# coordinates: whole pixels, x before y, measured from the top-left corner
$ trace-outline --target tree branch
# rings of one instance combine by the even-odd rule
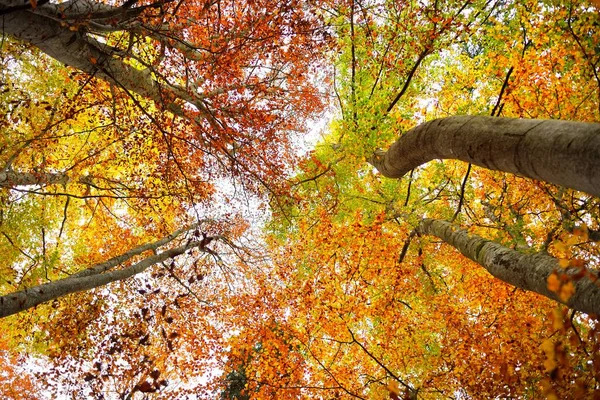
[[[532,120],[477,116],[455,116],[435,120],[421,124],[400,137],[386,152],[374,155],[369,160],[385,177],[400,178],[414,168],[434,159],[457,159],[490,169],[507,172],[560,185],[600,196],[600,124],[557,120]]]

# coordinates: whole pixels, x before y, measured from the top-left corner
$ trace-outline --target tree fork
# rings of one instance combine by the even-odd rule
[[[600,196],[600,124],[557,120],[518,119],[481,116],[455,116],[435,120],[421,124],[404,134],[385,152],[376,153],[369,161],[383,175],[390,178],[401,178],[411,170],[434,159],[456,159],[471,163],[488,169],[507,172],[583,191],[596,196]]]
[[[513,286],[540,294],[581,312],[600,315],[600,287],[587,276],[572,280],[575,287],[575,292],[567,301],[563,301],[558,294],[548,288],[548,277],[554,272],[563,272],[572,277],[579,272],[578,268],[562,269],[557,259],[543,252],[535,254],[525,254],[468,232],[446,221],[433,219],[423,219],[416,229],[421,234],[426,234],[436,236],[457,249],[468,258],[480,264],[493,276]]]

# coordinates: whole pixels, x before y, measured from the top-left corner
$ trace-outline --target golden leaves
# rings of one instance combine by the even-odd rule
[[[564,273],[559,273],[555,271],[548,276],[547,281],[547,286],[549,290],[558,294],[559,298],[566,303],[569,299],[575,292],[575,286],[572,280],[572,277]]]
[[[572,296],[575,292],[575,286],[573,282],[569,281],[561,285],[560,289],[559,294],[560,299],[564,302],[567,302]]]
[[[549,289],[554,292],[558,292],[560,288],[561,284],[561,282],[559,278],[557,273],[554,272],[548,276],[548,289]]]
[[[575,292],[575,282],[584,277],[588,277],[594,281],[597,279],[594,273],[589,271],[586,267],[586,260],[572,255],[574,249],[581,243],[589,241],[589,230],[586,225],[579,225],[572,229],[572,233],[562,240],[557,240],[552,243],[553,248],[559,254],[558,264],[560,269],[553,272],[547,279],[548,289],[558,294],[559,298],[566,303]]]

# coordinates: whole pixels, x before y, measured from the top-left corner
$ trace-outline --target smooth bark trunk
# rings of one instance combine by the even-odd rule
[[[534,120],[476,116],[454,116],[424,123],[412,129],[403,135],[385,152],[376,153],[370,161],[382,175],[392,178],[400,178],[413,169],[434,159],[456,159],[489,169],[507,172],[583,191],[596,196],[600,196],[600,124],[557,120]]]
[[[167,4],[169,0],[161,1],[148,6],[133,8],[114,7],[92,0],[73,0],[60,4],[45,3],[35,8],[22,10],[20,6],[15,6],[16,2],[9,0],[0,0],[0,13],[4,14],[0,20],[0,27],[4,34],[33,45],[57,61],[108,82],[127,91],[151,100],[179,116],[184,116],[182,103],[192,104],[212,123],[212,116],[202,101],[202,97],[194,95],[189,91],[153,76],[153,67],[149,64],[146,69],[138,69],[123,60],[130,55],[122,51],[109,46],[97,40],[93,34],[102,34],[108,31],[123,31],[164,42],[167,38],[155,32],[161,31],[157,27],[154,32],[143,25],[142,21],[136,19],[146,7],[159,8],[161,4]]]
[[[600,314],[600,287],[587,277],[571,281],[575,284],[575,292],[566,302],[561,299],[558,294],[548,289],[548,277],[555,271],[560,271],[572,276],[580,270],[576,268],[565,269],[561,268],[557,259],[545,253],[530,254],[524,254],[468,232],[446,221],[431,219],[423,219],[417,228],[418,233],[436,236],[457,249],[465,256],[481,265],[491,274],[497,278],[509,284],[522,289],[535,292],[566,305],[575,310],[589,314]]]
[[[195,247],[202,248],[213,238],[205,238],[199,241],[190,241],[183,245],[157,253],[157,249],[184,233],[196,228],[199,224],[195,224],[189,228],[181,229],[158,241],[139,246],[123,254],[63,279],[40,285],[17,292],[8,294],[0,297],[0,318],[8,316],[75,292],[83,291],[103,286],[110,283],[127,279],[146,270],[150,267],[182,254]],[[122,269],[113,270],[114,268],[135,256],[147,251],[153,251],[154,255],[149,256],[134,264]]]

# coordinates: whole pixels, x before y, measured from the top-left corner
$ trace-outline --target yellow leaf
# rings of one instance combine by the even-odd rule
[[[547,357],[553,358],[555,349],[553,341],[551,339],[547,339],[545,340],[544,340],[540,346],[540,347]]]
[[[545,359],[544,364],[545,370],[546,372],[550,372],[557,368],[557,361],[552,358],[550,358],[546,360]]]
[[[570,262],[569,261],[568,259],[560,259],[559,262],[560,267],[562,268],[566,268],[568,267]]]
[[[572,236],[566,241],[566,245],[568,246],[572,246],[578,243],[579,242],[579,238],[576,236]]]
[[[564,327],[564,320],[563,315],[560,309],[556,307],[553,311],[553,329],[558,330],[563,329]]]
[[[554,241],[554,246],[557,250],[562,252],[566,252],[568,247],[564,242],[560,241],[556,241],[555,243]]]
[[[581,238],[582,241],[588,241],[589,239],[589,231],[587,227],[588,226],[583,225],[583,226],[575,228],[573,232],[574,235],[576,235]]]

